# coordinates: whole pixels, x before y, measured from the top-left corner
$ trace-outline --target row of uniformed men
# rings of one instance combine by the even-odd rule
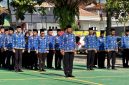
[[[37,63],[38,65],[38,58],[39,60],[39,67],[40,71],[44,71],[45,61],[46,55],[47,57],[47,67],[49,68],[53,68],[52,65],[54,50],[56,51],[55,53],[56,57],[55,62],[55,68],[57,69],[61,69],[61,60],[63,55],[63,62],[64,72],[67,78],[68,77],[74,77],[72,74],[73,63],[74,55],[76,52],[76,41],[75,36],[72,32],[72,30],[71,26],[67,26],[67,29],[66,29],[64,34],[62,36],[60,30],[58,30],[57,35],[58,36],[54,36],[52,35],[52,31],[50,28],[48,31],[48,35],[45,35],[43,29],[40,30],[40,36],[38,36],[38,32],[35,28],[33,31],[33,35],[31,31],[28,32],[24,35],[20,26],[17,26],[16,31],[16,33],[13,33],[13,29],[11,27],[9,30],[5,30],[1,27],[0,41],[1,53],[2,58],[1,59],[1,66],[6,66],[5,63],[5,59],[6,61],[7,67],[9,66],[10,68],[10,58],[11,58],[13,53],[15,54],[15,59],[11,59],[14,61],[11,62],[14,63],[14,67],[16,72],[21,72],[22,62],[22,53],[24,53],[23,60],[24,65],[22,66],[26,66],[37,69],[38,68]],[[115,69],[115,64],[116,52],[118,52],[117,36],[115,36],[115,29],[111,29],[111,35],[104,37],[104,32],[101,32],[101,35],[98,39],[97,37],[94,33],[93,28],[89,28],[89,35],[86,36],[84,42],[85,40],[85,46],[87,53],[87,69],[89,70],[93,70],[93,65],[95,54],[98,51],[100,62],[99,66],[103,68],[104,66],[104,62],[105,52],[108,52],[107,60],[107,68],[110,69],[110,60],[112,57],[112,69]],[[129,43],[127,43],[129,40],[128,38],[129,30],[126,30],[126,35],[121,38],[122,45],[121,47],[128,50],[129,46]],[[7,60],[6,57],[4,56],[2,56],[6,54],[8,54]],[[4,48],[4,52],[3,50]]]
[[[126,34],[121,37],[120,36],[116,36],[116,32],[115,29],[111,28],[110,33],[110,35],[106,36],[105,37],[105,33],[106,32],[102,31],[101,30],[100,37],[96,38],[98,37],[95,34],[95,30],[94,32],[93,28],[89,28],[89,35],[86,36],[84,42],[85,40],[85,46],[87,53],[87,69],[89,70],[93,70],[94,65],[96,64],[95,61],[97,62],[98,59],[98,63],[97,63],[99,68],[105,68],[105,58],[107,54],[107,69],[113,68],[111,69],[116,69],[115,66],[116,57],[119,50],[120,49],[123,55],[122,54],[123,67],[128,67],[129,53],[128,55],[129,49],[129,29],[126,29],[125,33]],[[112,59],[112,62],[109,61]],[[97,57],[96,59],[96,55],[97,53]]]
[[[53,36],[52,34],[52,30],[50,28],[48,31],[48,35],[45,35],[44,30],[45,29],[41,29],[40,32],[40,36],[38,36],[38,30],[34,29],[29,31],[24,34],[20,26],[17,26],[16,31],[15,33],[14,30],[14,29],[10,27],[9,29],[5,29],[4,27],[1,27],[0,34],[0,46],[1,50],[0,55],[0,65],[1,67],[10,69],[10,70],[14,68],[16,72],[20,72],[22,71],[21,68],[22,66],[26,68],[34,69],[38,69],[38,59],[39,61],[39,67],[40,71],[46,71],[44,70],[45,64],[45,59],[48,55],[49,57],[47,59],[47,67],[49,68],[53,68],[52,65],[54,51],[56,50],[55,56],[56,54],[55,61],[55,69],[61,69],[61,62],[62,56],[59,50],[60,50],[61,36],[61,30],[58,29],[57,32],[57,36]],[[12,60],[11,62],[9,61]]]

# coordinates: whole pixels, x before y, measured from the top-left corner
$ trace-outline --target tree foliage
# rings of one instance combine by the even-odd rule
[[[11,5],[14,9],[16,16],[17,19],[20,20],[18,19],[24,20],[25,18],[25,16],[24,16],[26,12],[30,13],[34,13],[32,12],[36,11],[34,6],[37,4],[32,1],[34,0],[13,0],[11,3]]]
[[[126,23],[129,19],[129,0],[107,0],[106,6],[106,10],[111,12],[112,17],[115,17],[116,20],[118,20],[118,22],[123,23],[123,22]]]
[[[88,4],[96,1],[94,0],[46,0],[46,1],[55,5],[53,12],[55,16],[56,20],[58,20],[59,24],[61,28],[64,28],[68,25],[74,25],[75,27],[75,22],[76,16],[78,20],[79,18],[79,6],[82,4]]]

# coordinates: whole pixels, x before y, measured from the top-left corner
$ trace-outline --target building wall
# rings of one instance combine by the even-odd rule
[[[94,21],[80,21],[81,26],[81,30],[88,30],[89,27],[96,27],[97,29],[98,30],[105,29],[105,23],[104,22]]]
[[[59,25],[56,23],[33,23],[33,26],[31,23],[27,23],[27,29],[34,29],[34,28],[38,29],[38,30],[43,28],[48,29],[50,28],[55,29],[59,29]]]
[[[96,27],[98,31],[101,30],[105,30],[106,26],[107,26],[106,23],[107,25],[106,21],[92,21],[88,20],[90,21],[85,20],[87,21],[84,20],[82,21],[80,21],[81,28],[79,29],[84,30],[88,30],[89,27]],[[124,24],[118,23],[116,21],[112,21],[112,27],[118,28],[117,27],[119,28],[119,26],[122,30],[124,28]],[[127,21],[126,26],[129,26],[129,22],[128,23]]]

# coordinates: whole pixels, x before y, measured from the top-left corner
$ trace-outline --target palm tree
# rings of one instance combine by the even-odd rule
[[[55,5],[53,12],[55,16],[55,17],[58,21],[61,28],[65,28],[67,25],[71,25],[75,24],[76,16],[78,20],[79,18],[79,6],[82,4],[88,5],[89,4],[95,2],[95,0],[45,0],[49,3],[51,3]]]

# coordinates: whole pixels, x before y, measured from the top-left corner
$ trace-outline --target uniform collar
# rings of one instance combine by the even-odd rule
[[[21,32],[19,33],[15,33],[19,35],[19,34],[23,34]]]
[[[43,36],[39,36],[43,39],[45,38],[45,36],[41,37]]]
[[[115,35],[109,35],[112,37],[117,36]]]
[[[89,34],[89,36],[96,36],[94,34],[92,35]]]
[[[39,35],[34,36],[33,34],[33,37],[37,37]]]
[[[100,38],[104,38],[104,36],[100,36]]]

